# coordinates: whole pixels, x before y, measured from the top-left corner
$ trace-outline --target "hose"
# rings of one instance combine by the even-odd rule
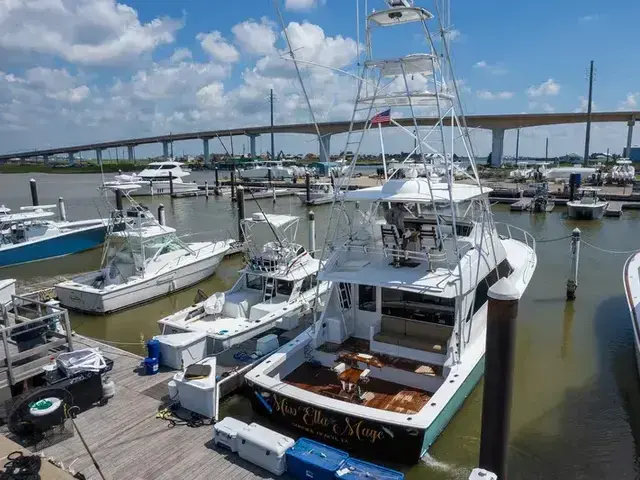
[[[40,456],[36,455],[24,455],[22,451],[15,451],[7,456],[8,461],[4,466],[5,471],[0,473],[0,480],[40,480],[40,471],[42,460]]]

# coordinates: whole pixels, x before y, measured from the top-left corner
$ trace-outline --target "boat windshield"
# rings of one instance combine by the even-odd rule
[[[388,288],[382,288],[382,297],[381,310],[384,315],[386,315],[453,326],[455,317],[455,299],[424,294]]]
[[[181,250],[182,246],[176,243],[171,239],[166,237],[156,237],[145,243],[144,248],[144,254],[146,259],[150,259],[157,255],[163,255],[174,251]]]

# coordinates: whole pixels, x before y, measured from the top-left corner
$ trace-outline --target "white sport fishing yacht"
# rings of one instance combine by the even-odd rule
[[[107,186],[105,190],[118,190],[126,194],[131,205],[125,213],[114,208],[103,254],[101,269],[76,276],[55,286],[57,297],[65,308],[96,314],[103,314],[127,308],[191,286],[212,275],[230,247],[231,241],[184,243],[176,235],[176,230],[160,224],[146,208],[138,204],[128,194],[135,189],[135,185]]]
[[[131,196],[167,195],[171,193],[170,176],[171,174],[173,185],[173,190],[175,194],[187,193],[191,192],[198,191],[198,186],[196,182],[185,182],[183,179],[191,173],[182,168],[183,164],[175,161],[162,161],[158,162],[151,162],[140,173],[128,174],[120,174],[115,176],[115,181],[109,182],[105,182],[105,185],[135,184],[140,187],[131,191]]]
[[[496,229],[487,196],[491,189],[483,188],[477,175],[468,132],[460,120],[461,104],[455,94],[455,83],[447,78],[451,66],[447,49],[438,50],[428,29],[433,14],[407,1],[388,0],[390,8],[375,11],[367,16],[367,58],[354,110],[400,108],[410,111],[402,117],[415,119],[414,105],[434,106],[442,114],[431,143],[419,128],[402,130],[415,139],[418,153],[440,151],[442,160],[451,161],[442,130],[444,117],[454,116],[450,123],[457,126],[458,147],[465,150],[473,168],[474,184],[454,183],[449,174],[445,182],[434,182],[429,178],[391,179],[381,186],[350,191],[345,188],[340,202],[336,201],[328,230],[326,250],[330,254],[319,278],[332,284],[326,305],[317,306],[314,324],[246,375],[254,408],[278,421],[348,449],[363,452],[369,457],[390,458],[396,462],[414,463],[429,449],[483,375],[487,316],[487,296],[490,286],[505,277],[523,294],[536,268],[535,240],[527,233],[509,226],[501,236]],[[412,23],[424,29],[429,52],[385,60],[372,60],[371,29]],[[408,85],[408,77],[422,77],[403,94],[376,87],[381,76],[398,80],[401,85]],[[350,129],[346,145],[358,145],[353,162],[357,160],[370,119],[363,128]],[[522,235],[520,241],[510,235],[517,231]],[[353,208],[353,202],[360,202],[360,209]]]
[[[601,189],[593,187],[583,187],[578,190],[579,199],[573,199],[567,202],[567,209],[569,218],[575,219],[592,220],[602,218],[608,205],[608,202],[599,198],[598,193]]]
[[[321,265],[306,249],[295,241],[299,219],[290,215],[267,214],[259,212],[243,220],[241,226],[244,233],[248,258],[247,265],[235,285],[229,291],[217,293],[205,300],[179,312],[159,320],[160,329],[163,334],[198,332],[206,334],[214,345],[211,354],[231,347],[275,328],[288,331],[298,327],[301,316],[309,312],[310,306],[317,299],[325,296],[329,287],[328,282],[321,282],[318,286],[316,277]]]
[[[290,181],[296,176],[297,166],[295,169],[290,166],[285,166],[282,161],[255,161],[255,162],[243,164],[243,169],[239,170],[239,173],[242,179],[248,181],[263,181],[268,180],[270,171],[271,173],[271,180],[279,180]]]

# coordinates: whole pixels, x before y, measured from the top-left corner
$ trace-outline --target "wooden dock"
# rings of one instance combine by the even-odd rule
[[[525,197],[521,198],[517,201],[513,203],[512,203],[510,207],[511,211],[526,211],[530,208],[533,201],[533,198],[523,198]]]
[[[624,202],[616,201],[610,201],[607,206],[604,213],[604,217],[619,217],[622,215],[622,211],[624,206]]]
[[[116,395],[104,407],[96,406],[78,415],[76,422],[79,429],[107,479],[130,480],[146,479],[167,480],[182,478],[191,480],[204,479],[249,480],[276,479],[273,475],[243,460],[237,455],[212,446],[212,426],[206,425],[196,428],[180,425],[169,429],[167,420],[157,419],[156,415],[168,393],[166,384],[175,372],[164,371],[152,376],[144,376],[140,366],[143,357],[76,335],[74,339],[75,348],[100,348],[103,354],[114,361],[114,368],[108,375],[116,384]],[[42,453],[84,474],[88,480],[100,480],[99,475],[77,434],[41,449]],[[6,426],[1,432],[6,433]]]

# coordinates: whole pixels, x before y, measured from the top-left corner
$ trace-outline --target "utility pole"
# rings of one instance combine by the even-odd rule
[[[271,138],[271,160],[275,160],[275,155],[274,132],[274,102],[273,89],[271,89],[270,92],[270,102],[271,124],[271,130],[270,134]]]
[[[591,125],[592,103],[592,91],[593,87],[594,65],[593,59],[590,63],[589,84],[588,100],[587,111],[587,120],[585,142],[585,146],[584,163],[586,166],[589,158],[590,132]]]
[[[517,162],[519,158],[519,144],[520,132],[520,128],[517,128],[517,132],[516,149],[516,154],[515,152],[516,162]]]
[[[545,151],[545,160],[548,160],[549,148],[549,140],[547,136],[546,140]]]

